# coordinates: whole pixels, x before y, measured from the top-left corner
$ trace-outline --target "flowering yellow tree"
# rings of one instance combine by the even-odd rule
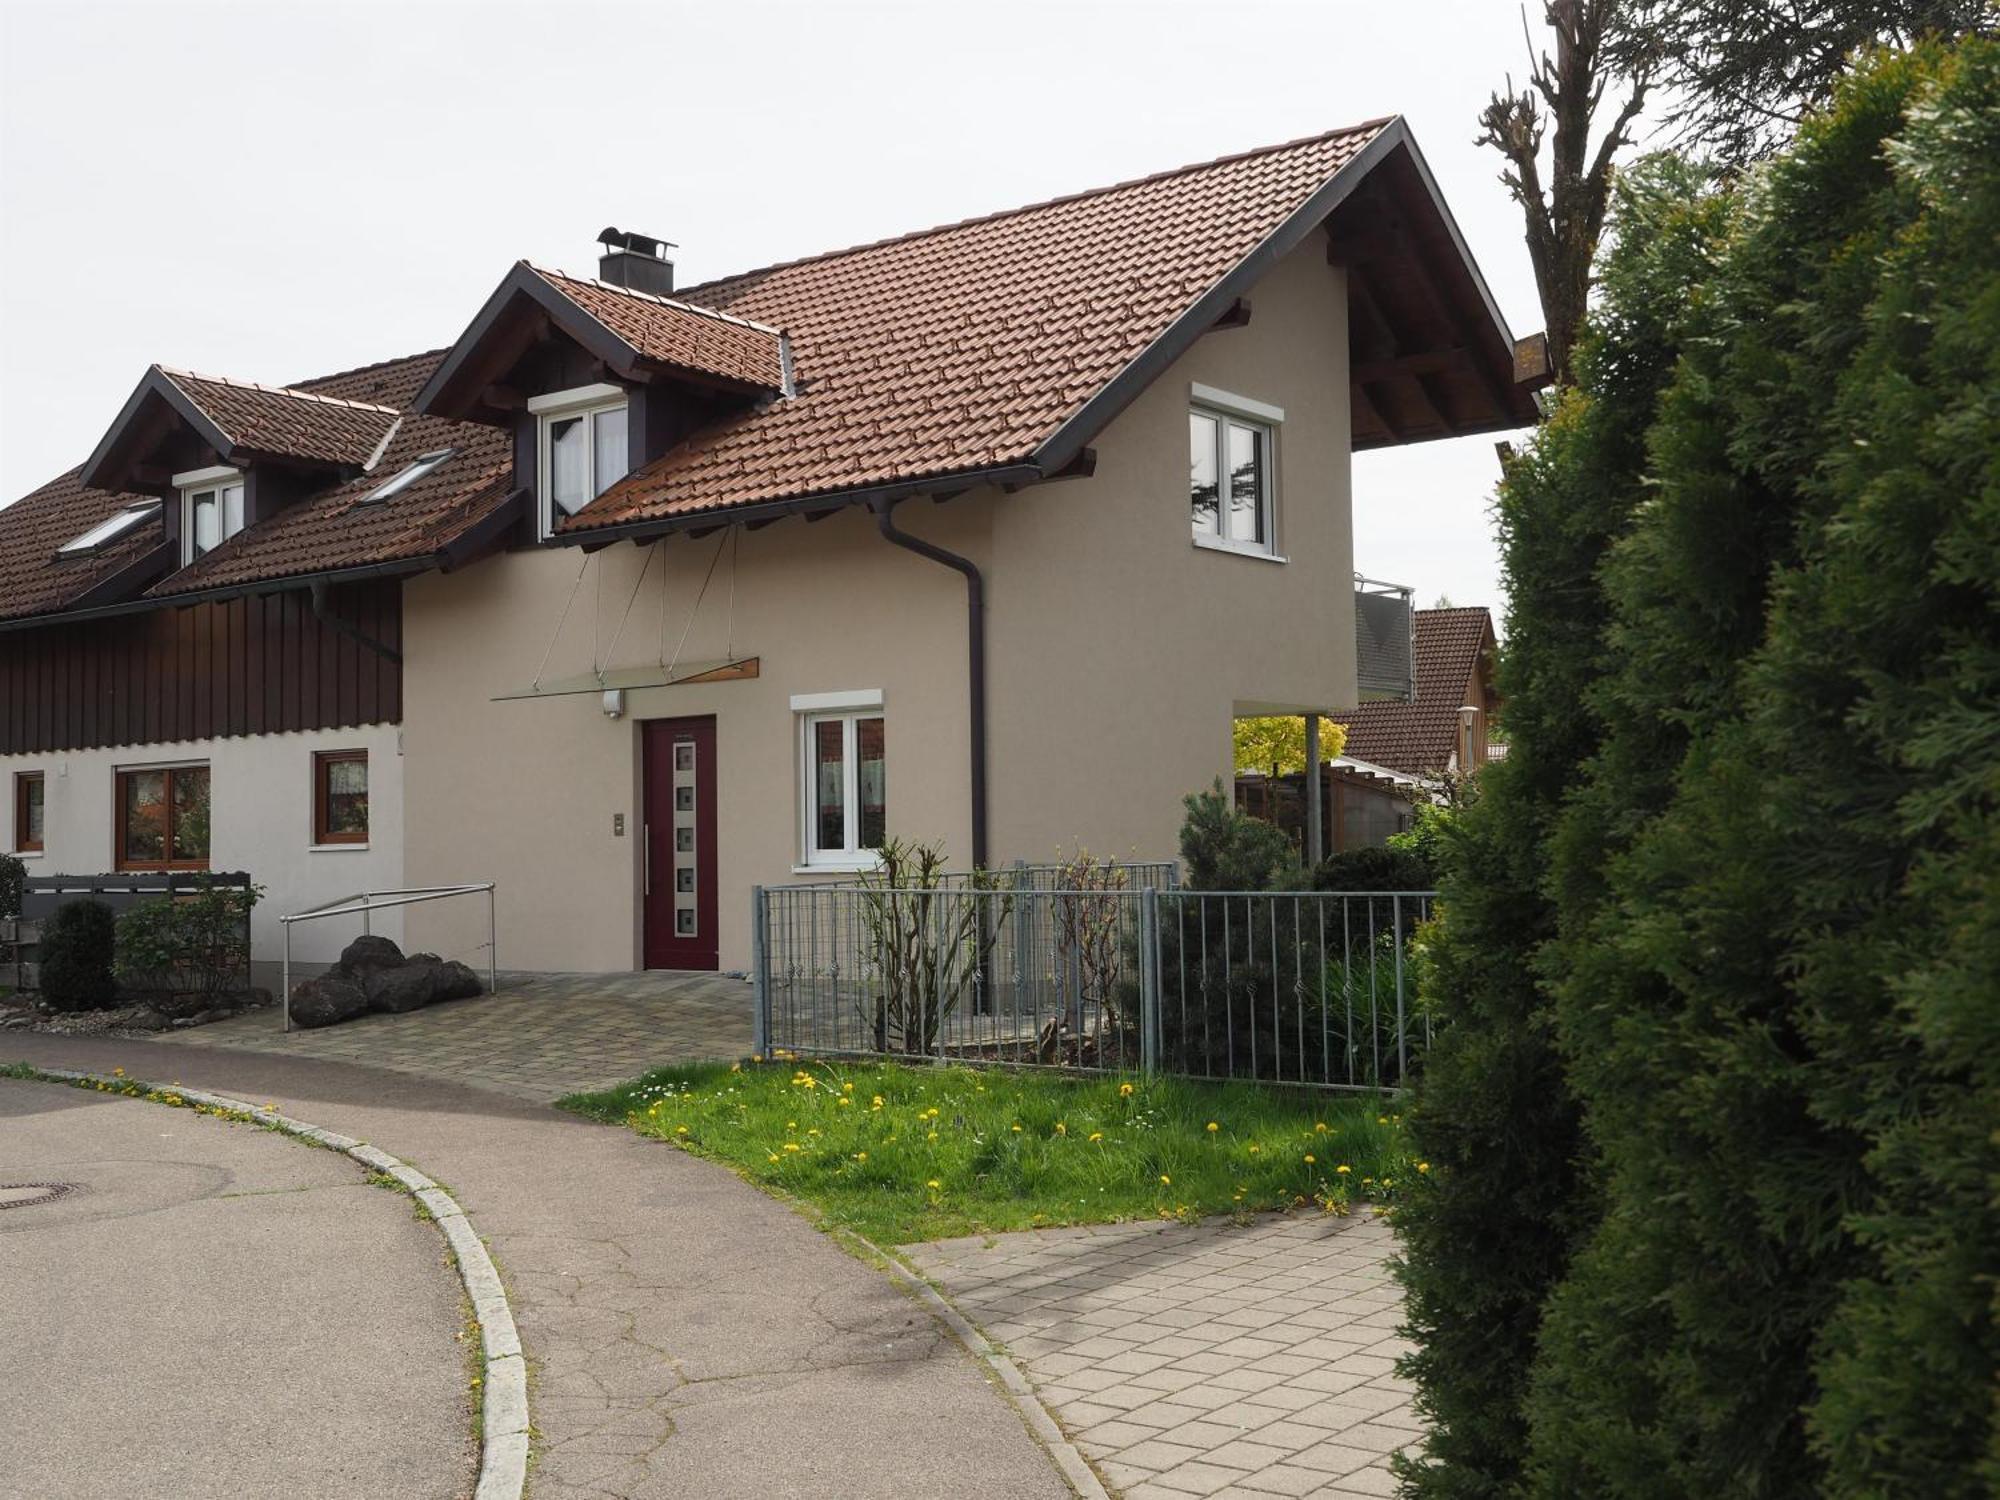
[[[1305,722],[1303,716],[1259,716],[1235,719],[1233,725],[1234,761],[1237,771],[1260,771],[1274,776],[1304,771],[1305,767]],[[1346,730],[1344,725],[1323,719],[1321,726],[1321,753],[1323,760],[1339,756],[1344,745]]]

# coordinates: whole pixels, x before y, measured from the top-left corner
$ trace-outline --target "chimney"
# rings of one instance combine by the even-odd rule
[[[600,280],[641,292],[663,296],[672,294],[674,266],[666,253],[671,243],[608,226],[598,237],[604,251],[600,261]]]

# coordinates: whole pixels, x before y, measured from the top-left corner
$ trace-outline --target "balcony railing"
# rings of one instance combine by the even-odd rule
[[[1414,629],[1413,588],[1365,578],[1355,575],[1355,620],[1358,699],[1363,702],[1413,702],[1415,697]]]

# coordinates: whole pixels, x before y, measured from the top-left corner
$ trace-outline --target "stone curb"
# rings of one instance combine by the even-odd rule
[[[172,1093],[189,1102],[248,1115],[261,1124],[339,1152],[369,1168],[394,1178],[420,1201],[453,1251],[454,1261],[479,1326],[484,1357],[481,1456],[474,1500],[520,1500],[525,1486],[529,1444],[529,1417],[525,1364],[510,1306],[490,1257],[461,1208],[445,1189],[397,1158],[371,1146],[249,1102],[175,1084],[166,1086],[72,1070],[36,1069],[38,1076],[68,1082],[124,1087],[131,1084]]]
[[[855,1239],[880,1259],[891,1275],[912,1291],[972,1354],[990,1367],[1009,1393],[1032,1434],[1045,1447],[1072,1490],[1084,1500],[1111,1500],[1106,1488],[1017,1364],[989,1342],[981,1331],[929,1282],[911,1271],[899,1257],[856,1235]]]

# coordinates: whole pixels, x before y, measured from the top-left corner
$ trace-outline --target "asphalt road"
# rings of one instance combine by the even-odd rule
[[[353,1161],[262,1129],[159,1104],[43,1083],[0,1078],[0,1202],[9,1183],[68,1182],[76,1189],[51,1202],[0,1210],[0,1497],[313,1497],[317,1500],[453,1497],[468,1495],[475,1470],[458,1284],[435,1228],[416,1219],[409,1199],[369,1184]]]

